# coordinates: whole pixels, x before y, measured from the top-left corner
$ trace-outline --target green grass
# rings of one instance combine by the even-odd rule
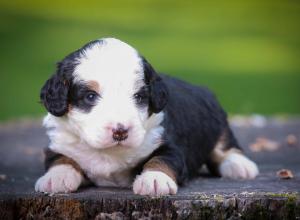
[[[208,3],[201,3],[197,1],[152,1],[148,0],[126,1],[92,1],[88,2],[78,1],[2,1],[0,5],[0,93],[1,102],[0,121],[18,117],[40,115],[45,111],[39,104],[39,91],[44,82],[55,69],[55,63],[74,50],[91,40],[107,36],[112,36],[122,39],[137,48],[153,65],[158,70],[187,80],[193,83],[205,85],[214,90],[225,109],[231,113],[249,114],[254,112],[265,114],[300,114],[300,4],[296,1],[220,1]]]

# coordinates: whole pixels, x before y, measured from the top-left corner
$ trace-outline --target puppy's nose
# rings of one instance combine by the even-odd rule
[[[127,139],[128,135],[128,128],[125,128],[125,126],[119,123],[118,123],[116,128],[113,128],[112,131],[113,135],[112,136],[115,141],[125,141],[123,140]]]

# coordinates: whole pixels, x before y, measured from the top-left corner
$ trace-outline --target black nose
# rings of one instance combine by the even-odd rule
[[[128,129],[126,129],[124,125],[120,124],[117,124],[117,128],[114,128],[112,129],[113,135],[112,135],[114,140],[119,142],[121,141],[125,141],[123,140],[127,139],[128,135]]]

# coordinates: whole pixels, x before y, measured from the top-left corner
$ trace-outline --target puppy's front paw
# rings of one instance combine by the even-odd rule
[[[220,168],[220,172],[222,177],[226,177],[236,179],[253,179],[258,175],[259,171],[256,164],[245,156],[241,154],[236,153],[232,153],[221,163]]]
[[[141,175],[137,176],[133,184],[133,190],[135,194],[146,195],[154,196],[158,196],[172,194],[176,194],[177,192],[177,185],[174,180],[164,173],[159,171],[144,171]]]
[[[70,165],[57,165],[51,168],[50,168],[48,172],[43,176],[38,179],[35,185],[35,189],[37,192],[56,193],[64,193],[76,191],[82,182],[83,180],[83,176]]]

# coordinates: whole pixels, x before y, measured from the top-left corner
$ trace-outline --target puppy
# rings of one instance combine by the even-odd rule
[[[195,86],[165,75],[158,74],[148,62],[134,48],[119,40],[112,38],[103,38],[89,43],[66,57],[58,63],[56,73],[47,80],[41,91],[40,99],[49,112],[43,122],[51,142],[46,152],[46,174],[39,178],[35,185],[35,190],[40,192],[57,193],[64,193],[76,191],[81,185],[88,181],[98,186],[111,186],[124,187],[133,186],[134,194],[157,196],[161,195],[176,194],[179,185],[196,176],[202,165],[206,164],[211,173],[215,175],[237,179],[253,179],[258,173],[258,169],[255,163],[244,156],[228,124],[226,115],[211,92],[205,88]]]

